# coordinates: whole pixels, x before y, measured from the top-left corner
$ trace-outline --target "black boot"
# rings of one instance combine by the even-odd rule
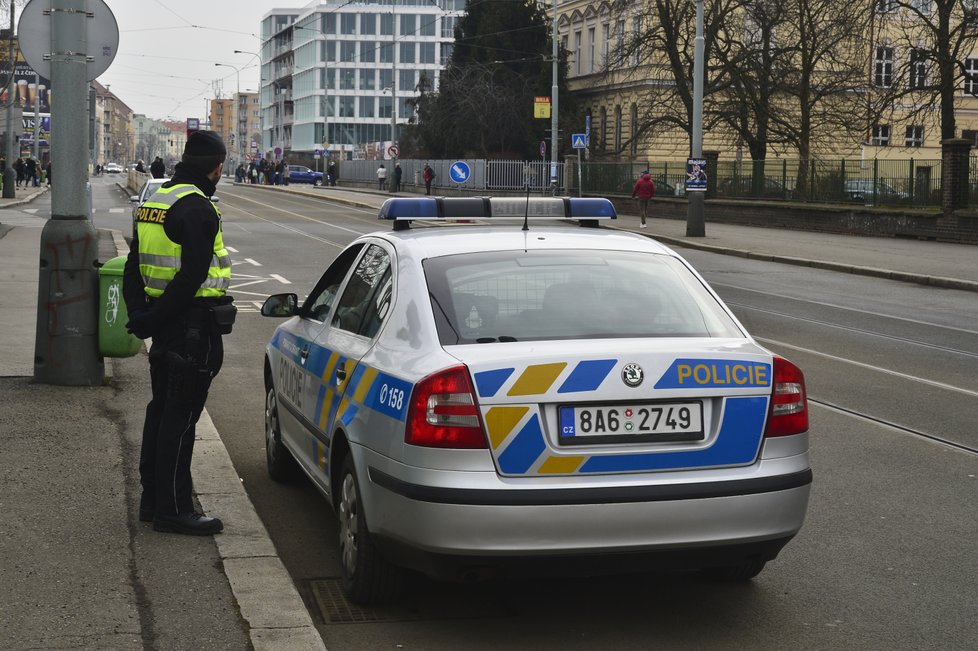
[[[188,512],[174,515],[155,514],[153,521],[153,529],[160,532],[168,532],[192,535],[211,535],[223,531],[223,524],[221,520],[193,512]]]

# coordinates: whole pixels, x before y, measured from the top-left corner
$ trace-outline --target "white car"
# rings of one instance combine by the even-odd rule
[[[607,199],[424,198],[388,199],[380,213],[394,230],[361,236],[334,259],[300,307],[296,294],[271,295],[262,308],[263,315],[289,317],[275,332],[265,351],[265,442],[269,475],[284,482],[301,470],[329,501],[338,516],[343,577],[350,598],[362,602],[392,600],[404,588],[405,567],[446,578],[467,579],[501,572],[634,571],[642,567],[702,568],[724,579],[746,580],[755,576],[802,527],[811,487],[807,402],[802,371],[756,343],[703,279],[673,250],[637,234],[597,227],[599,220],[616,217]],[[442,225],[447,217],[469,222]]]
[[[136,214],[139,207],[148,199],[164,184],[171,180],[168,178],[149,178],[144,183],[139,194],[130,196],[130,203],[132,207],[132,233],[135,234],[136,230]],[[213,195],[210,200],[215,204],[219,203],[219,197]]]
[[[122,166],[116,163],[109,163],[105,165],[103,172],[113,174],[122,173],[124,170]]]

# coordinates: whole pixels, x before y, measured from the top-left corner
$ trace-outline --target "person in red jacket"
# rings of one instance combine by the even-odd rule
[[[640,228],[646,228],[646,222],[648,210],[649,200],[655,196],[655,185],[648,171],[644,170],[636,182],[631,195],[633,199],[638,199],[640,208],[641,222]]]

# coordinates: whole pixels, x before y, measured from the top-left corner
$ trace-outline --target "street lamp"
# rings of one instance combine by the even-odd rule
[[[240,102],[240,69],[237,67],[230,64],[214,62],[215,66],[231,67],[236,72],[236,91],[234,103],[235,107],[234,115],[237,121],[238,115],[238,102]],[[235,137],[235,154],[236,162],[241,163],[240,136],[236,124],[234,129]]]

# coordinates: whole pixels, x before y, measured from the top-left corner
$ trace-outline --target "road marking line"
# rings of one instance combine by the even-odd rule
[[[346,245],[339,244],[312,234],[305,232],[301,230],[257,215],[240,207],[229,206],[235,209],[254,218],[274,225],[294,233],[320,242],[334,247],[341,250],[345,249]],[[225,246],[229,252],[236,252],[229,247]],[[322,223],[317,220],[311,219],[317,223]]]
[[[318,223],[325,226],[352,233],[358,236],[365,234],[364,232],[344,227],[297,213],[290,211],[271,205],[267,204],[239,195],[235,195],[234,198],[250,201],[264,207],[272,209],[276,211]]]
[[[292,283],[283,277],[277,274],[270,274],[271,278],[278,280],[280,283],[285,284],[292,284]]]
[[[248,286],[265,282],[269,279],[260,279],[258,280],[254,280],[247,282],[235,285],[229,286],[228,290],[237,290],[238,288]]]
[[[978,397],[978,392],[935,381],[864,363],[805,348],[774,340],[762,338],[755,338],[759,341],[826,358],[835,361],[846,363],[897,377],[960,393],[974,397]]]
[[[238,250],[234,248],[229,246],[225,246],[225,249],[230,253],[238,253]]]
[[[111,213],[116,213],[114,214],[121,213],[122,213],[126,210],[123,208],[110,208],[109,211]]]
[[[258,267],[262,266],[262,265],[253,259],[249,258],[245,258],[245,261],[253,265]]]

